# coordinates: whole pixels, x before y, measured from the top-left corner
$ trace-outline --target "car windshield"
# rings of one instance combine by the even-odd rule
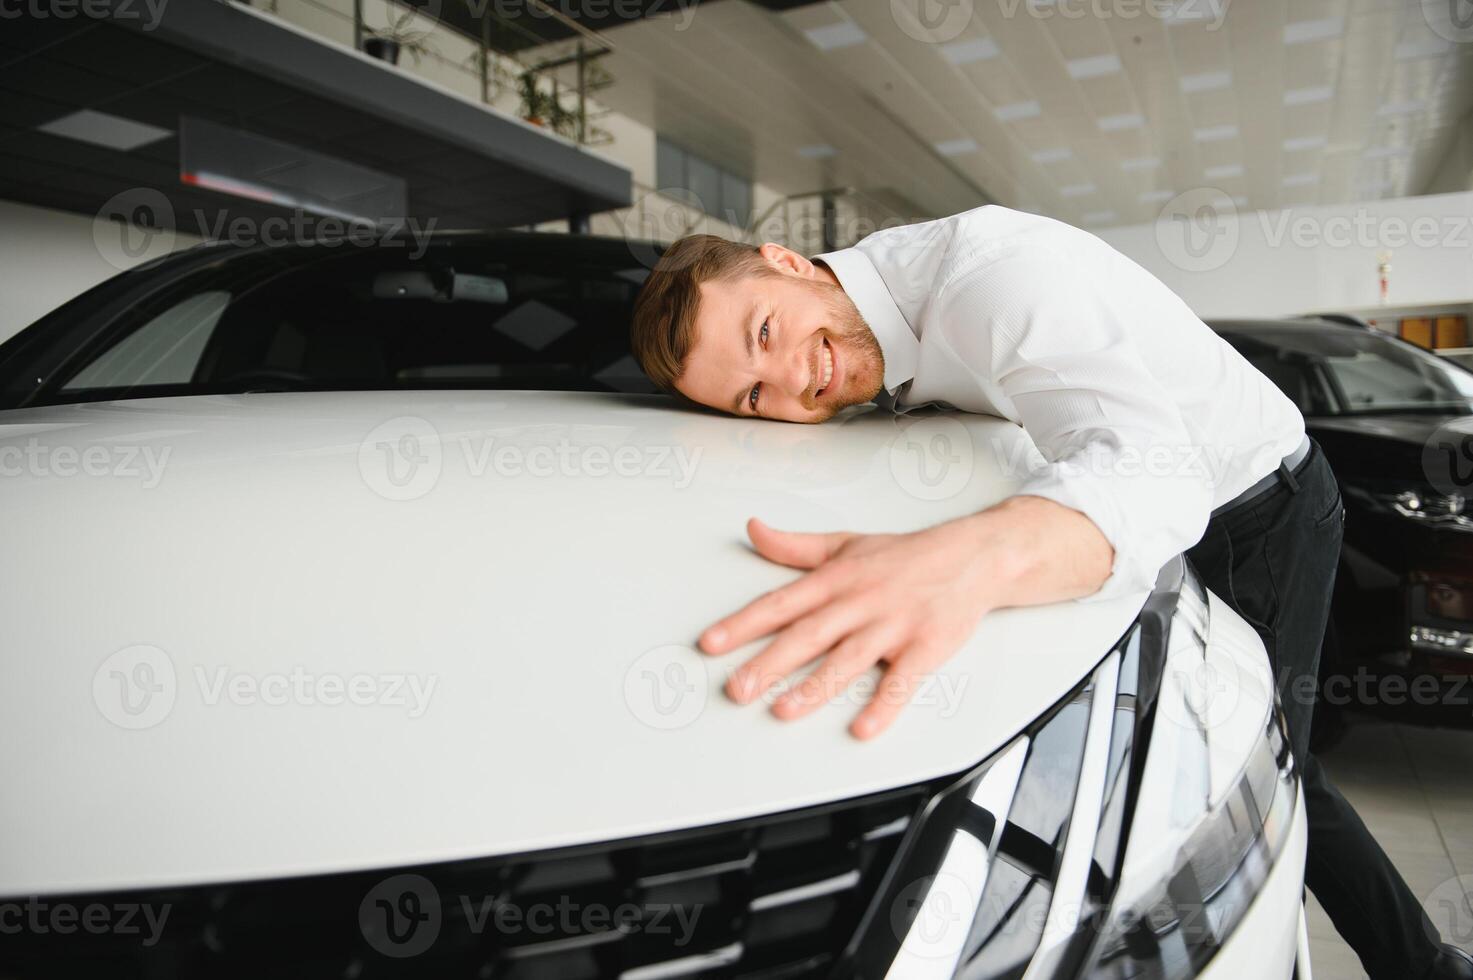
[[[1308,415],[1340,415],[1395,412],[1468,412],[1473,406],[1473,373],[1408,343],[1368,330],[1328,326],[1321,330],[1292,327],[1246,331],[1225,327],[1220,332],[1256,367],[1271,379]]]
[[[633,299],[647,275],[648,262],[627,244],[609,240],[530,235],[475,243],[438,243],[417,257],[400,247],[278,250],[270,255],[238,255],[200,270],[197,262],[137,305],[105,317],[78,301],[37,325],[0,359],[0,407],[150,396],[265,391],[454,388],[625,391],[654,390],[628,352],[627,331]]]

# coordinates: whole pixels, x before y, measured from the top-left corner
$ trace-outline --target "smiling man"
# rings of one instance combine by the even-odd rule
[[[701,234],[680,240],[661,257],[636,302],[630,333],[633,353],[656,385],[715,410],[785,422],[823,423],[845,408],[873,401],[900,413],[925,405],[1002,417],[1023,426],[1045,460],[1009,499],[976,514],[908,534],[792,533],[751,520],[747,530],[759,555],[807,573],[706,629],[701,649],[716,656],[775,633],[767,647],[731,674],[727,691],[745,704],[812,664],[806,677],[773,701],[773,712],[790,720],[818,708],[878,664],[885,670],[875,697],[851,724],[856,737],[874,737],[891,724],[921,681],[957,651],[988,612],[1005,607],[1148,592],[1162,564],[1186,550],[1203,582],[1258,630],[1273,661],[1294,751],[1301,764],[1310,832],[1306,880],[1374,980],[1473,978],[1473,958],[1437,942],[1435,930],[1389,860],[1307,750],[1314,699],[1293,695],[1303,677],[1313,686],[1341,540],[1343,513],[1336,481],[1295,406],[1153,276],[1091,235],[1046,218],[988,206],[948,218],[880,231],[850,248],[808,258],[772,242],[756,247]]]

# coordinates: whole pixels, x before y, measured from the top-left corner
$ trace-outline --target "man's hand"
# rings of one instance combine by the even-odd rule
[[[888,665],[874,697],[850,727],[863,740],[887,729],[922,681],[960,648],[986,613],[1002,606],[1040,603],[1086,595],[1096,590],[1109,574],[1114,551],[1093,523],[1082,514],[1040,497],[1016,497],[984,512],[909,534],[795,533],[775,530],[753,518],[746,529],[758,553],[771,561],[808,571],[798,580],[762,596],[704,631],[699,644],[707,654],[723,654],[768,634],[778,634],[768,647],[730,676],[726,693],[739,703],[749,703],[800,668],[823,656],[823,661],[805,679],[774,701],[773,711],[781,719],[799,718],[840,694],[879,662]]]

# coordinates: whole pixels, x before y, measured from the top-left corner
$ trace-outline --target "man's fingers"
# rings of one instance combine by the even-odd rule
[[[787,720],[803,717],[848,689],[853,681],[871,669],[897,642],[901,632],[897,627],[884,624],[873,624],[849,635],[825,657],[822,663],[790,692],[774,702],[773,711],[778,717]]]
[[[774,529],[754,517],[747,524],[748,534],[757,552],[765,558],[777,563],[800,569],[813,569],[822,564],[836,553],[842,545],[855,536],[849,532],[819,533],[788,532]]]
[[[749,660],[729,678],[726,689],[730,697],[739,703],[747,703],[755,699],[799,668],[829,651],[841,638],[855,630],[863,621],[866,611],[862,605],[849,603],[830,605],[788,626],[759,654]]]
[[[832,591],[829,581],[819,573],[810,573],[785,586],[762,595],[737,612],[712,625],[700,636],[699,645],[707,654],[721,654],[779,630],[830,600]]]
[[[872,738],[886,730],[914,696],[920,685],[930,672],[916,667],[925,660],[913,650],[902,655],[892,663],[880,682],[875,696],[850,727],[851,734],[862,740]]]

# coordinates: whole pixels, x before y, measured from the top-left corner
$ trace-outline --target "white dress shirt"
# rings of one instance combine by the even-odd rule
[[[884,355],[884,389],[877,401],[901,412],[928,404],[1006,418],[1024,427],[1041,455],[1028,464],[1020,493],[1048,498],[1089,516],[1114,548],[1113,572],[1093,599],[1150,589],[1162,565],[1200,540],[1211,513],[1276,468],[1304,439],[1304,422],[1294,403],[1207,326],[1158,279],[1092,235],[1055,220],[987,205],[952,217],[876,232],[854,246],[815,257],[830,268],[875,334]]]

